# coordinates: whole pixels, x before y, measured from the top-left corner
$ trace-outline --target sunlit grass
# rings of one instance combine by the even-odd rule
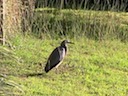
[[[33,25],[33,31],[32,35],[25,34],[25,36],[21,35],[16,35],[15,38],[11,38],[10,41],[11,46],[7,45],[3,46],[0,46],[0,95],[5,96],[12,95],[17,96],[21,95],[26,96],[104,96],[108,95],[113,96],[128,96],[128,45],[127,41],[128,34],[127,29],[128,31],[128,14],[123,12],[100,11],[86,10],[59,9],[51,8],[41,8],[35,10]],[[69,39],[75,44],[67,46],[69,47],[68,53],[61,66],[60,64],[57,74],[55,69],[51,70],[47,75],[44,71],[44,67],[46,63],[47,59],[51,52],[55,47],[59,46],[61,41],[65,39]]]
[[[68,96],[66,95],[73,96],[83,96],[88,95],[93,96],[91,95],[98,96],[110,95],[123,96],[127,96],[128,94],[128,48],[128,43],[123,43],[118,40],[109,41],[99,41],[91,40],[86,38],[74,39],[70,39],[76,44],[72,45],[69,45],[69,51],[63,63],[59,67],[59,73],[56,74],[54,69],[47,74],[44,71],[44,67],[48,57],[52,50],[57,46],[59,46],[60,42],[66,38],[58,39],[47,39],[41,40],[36,38],[32,36],[24,37],[16,36],[11,42],[15,48],[11,49],[7,47],[0,47],[1,52],[5,51],[9,56],[1,55],[1,59],[0,70],[1,77],[0,78],[0,87],[4,89],[0,89],[0,94],[5,95],[10,94],[28,96],[47,96],[45,95],[52,96]]]

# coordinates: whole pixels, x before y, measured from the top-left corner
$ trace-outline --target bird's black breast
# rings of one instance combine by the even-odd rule
[[[56,48],[52,51],[52,52],[48,59],[47,63],[45,67],[45,71],[47,72],[60,63],[60,61],[62,61],[65,55],[65,51],[66,51],[64,47],[60,46]]]

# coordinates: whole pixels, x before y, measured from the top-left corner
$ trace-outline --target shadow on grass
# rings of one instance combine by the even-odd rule
[[[30,73],[26,74],[20,75],[22,77],[46,77],[46,73]]]

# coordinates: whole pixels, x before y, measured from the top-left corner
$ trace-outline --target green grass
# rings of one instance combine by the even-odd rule
[[[53,8],[42,8],[40,9],[36,9],[33,20],[33,31],[32,35],[25,34],[25,36],[20,35],[16,35],[15,38],[11,38],[9,46],[0,46],[0,96],[127,96],[128,94],[128,45],[127,41],[128,34],[127,29],[128,31],[128,14],[123,12],[119,12],[83,10],[72,10],[64,9],[60,10]],[[66,57],[61,65],[60,65],[57,74],[55,68],[46,74],[44,71],[44,67],[46,63],[48,57],[53,49],[57,46],[59,46],[61,41],[65,39],[70,38],[71,41],[76,44],[69,45],[69,51]]]
[[[0,95],[3,96],[40,96],[127,96],[128,94],[128,44],[120,42],[120,40],[115,40],[95,41],[95,40],[79,38],[80,39],[70,39],[76,44],[72,45],[69,45],[69,51],[63,63],[59,67],[59,71],[60,72],[56,73],[55,69],[51,70],[47,75],[43,70],[48,57],[51,52],[55,47],[59,45],[64,38],[60,39],[38,39],[32,36],[28,36],[24,37],[20,36],[17,36],[11,40],[13,47],[11,48],[4,46],[0,46],[0,83]]]
[[[103,40],[114,39],[118,39],[124,42],[127,42],[128,40],[128,31],[127,33],[128,27],[128,13],[124,12],[120,12],[104,11],[83,10],[61,9],[61,10],[54,8],[39,8],[35,10],[33,20],[33,33],[38,34],[38,38],[39,37],[45,38],[41,35],[45,33],[55,38],[55,37],[58,38],[57,35],[64,35],[73,37],[78,36],[83,36],[96,40]]]

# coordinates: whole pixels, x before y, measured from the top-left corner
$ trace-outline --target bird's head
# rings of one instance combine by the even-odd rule
[[[61,46],[67,46],[67,44],[75,44],[73,43],[68,40],[64,40],[61,42]]]

